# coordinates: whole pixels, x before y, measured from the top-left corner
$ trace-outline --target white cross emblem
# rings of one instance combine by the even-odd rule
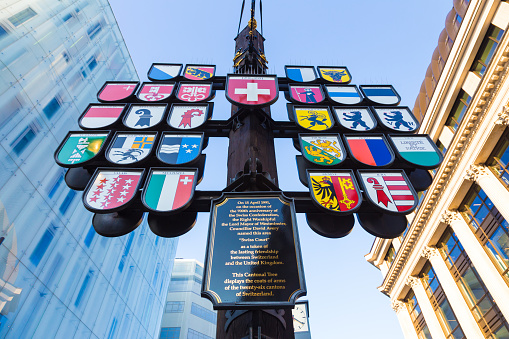
[[[258,84],[256,83],[247,83],[247,88],[235,88],[235,94],[246,94],[247,96],[247,101],[253,101],[255,102],[259,100],[258,97],[260,95],[270,95],[270,89],[258,89]]]
[[[190,182],[194,181],[190,179],[188,179],[190,178],[186,176],[186,177],[180,180],[180,182],[181,182],[185,185],[186,185]]]

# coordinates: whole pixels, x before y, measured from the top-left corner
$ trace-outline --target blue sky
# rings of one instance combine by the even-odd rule
[[[346,65],[353,77],[352,84],[392,84],[402,97],[401,105],[413,107],[440,33],[445,26],[445,17],[452,7],[452,1],[444,0],[413,1],[403,0],[311,1],[299,0],[275,0],[263,2],[263,29],[266,55],[269,62],[269,73],[284,77],[284,65]],[[374,238],[357,225],[351,234],[341,239],[326,239],[314,233],[307,225],[303,215],[298,215],[298,223],[309,299],[311,332],[313,338],[397,339],[403,336],[396,317],[390,306],[389,298],[381,294],[376,288],[383,281],[380,272],[364,260],[364,255],[368,253]],[[234,38],[237,32],[241,1],[178,0],[109,0],[140,78],[146,82],[146,73],[153,62],[216,64],[216,74],[225,75],[231,71],[234,52]],[[203,190],[220,190],[226,185],[226,167],[227,139],[212,138],[207,149],[207,161],[204,180],[196,189]],[[295,159],[296,151],[289,140],[276,140],[276,150],[280,187],[284,190],[307,190],[298,180]],[[200,213],[196,226],[179,240],[177,257],[204,259],[209,213]],[[223,92],[217,92],[215,100],[214,119],[228,119],[230,111]],[[279,100],[271,107],[274,120],[287,120],[284,95],[280,95]],[[248,8],[241,25],[246,26]]]

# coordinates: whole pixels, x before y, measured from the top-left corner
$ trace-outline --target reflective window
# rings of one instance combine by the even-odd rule
[[[215,325],[216,323],[217,317],[216,313],[205,308],[193,302],[191,308],[191,314],[192,314]]]
[[[416,331],[419,339],[432,339],[431,335],[428,328],[414,292],[410,290],[405,299],[405,303],[409,312],[412,321]]]
[[[59,98],[57,97],[52,98],[49,103],[43,108],[43,112],[48,119],[52,118],[60,109],[61,108],[61,104]]]
[[[181,313],[184,311],[185,303],[184,301],[168,301],[167,303],[166,301],[165,312],[166,313]]]
[[[16,27],[22,24],[37,15],[37,13],[31,8],[29,7],[25,9],[8,18],[9,21]]]
[[[39,124],[33,122],[22,131],[10,144],[12,148],[16,155],[20,155],[26,148],[35,137],[38,132],[40,128]]]
[[[40,239],[29,258],[30,262],[36,266],[38,265],[45,254],[47,250],[54,238],[57,227],[51,223],[49,227],[45,230]]]
[[[472,66],[471,70],[481,76],[483,76],[503,35],[504,31],[494,25],[490,25],[483,41],[480,47],[475,61]]]
[[[471,100],[471,98],[464,90],[460,90],[458,94],[457,98],[453,105],[445,124],[447,126],[453,130],[456,131],[460,124],[466,111]]]
[[[179,339],[180,335],[180,327],[165,327],[161,328],[160,337],[158,338],[163,339]]]
[[[497,144],[489,158],[486,163],[490,168],[497,176],[505,187],[509,190],[509,134],[509,130],[506,131],[499,140]]]
[[[389,265],[394,261],[396,254],[394,246],[391,244],[388,249],[384,258],[384,261],[388,262]]]
[[[190,328],[189,327],[188,332],[187,339],[215,339],[198,331],[197,331]]]

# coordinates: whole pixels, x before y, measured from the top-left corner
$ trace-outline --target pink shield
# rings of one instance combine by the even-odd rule
[[[291,90],[290,91],[292,99],[299,102],[306,103],[319,103],[324,100],[324,96],[322,91],[319,86],[290,86]]]
[[[143,101],[152,102],[160,101],[170,97],[172,93],[174,88],[174,84],[144,84],[139,93],[138,94],[138,98]]]
[[[106,83],[98,95],[98,99],[104,102],[108,102],[121,100],[126,98],[133,94],[136,88],[137,83]]]
[[[178,91],[177,98],[183,101],[190,102],[194,102],[203,101],[209,99],[211,92],[211,84],[197,84],[181,83]]]
[[[266,106],[275,102],[278,98],[278,88],[277,79],[275,76],[253,75],[243,75],[239,76],[235,75],[228,75],[226,95],[228,99],[231,103],[252,106]]]

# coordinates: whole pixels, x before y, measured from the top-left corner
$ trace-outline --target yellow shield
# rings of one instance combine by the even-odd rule
[[[319,68],[320,75],[322,78],[330,82],[339,83],[348,83],[351,81],[351,77],[348,71],[345,67],[323,68]]]
[[[295,108],[295,119],[298,125],[306,129],[314,131],[322,131],[330,129],[333,125],[333,121],[330,113],[328,108]]]

